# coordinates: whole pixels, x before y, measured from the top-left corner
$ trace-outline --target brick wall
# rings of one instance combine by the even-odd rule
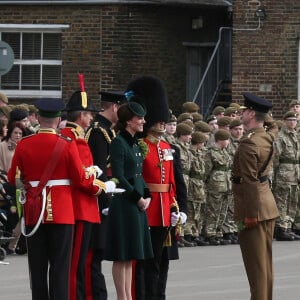
[[[104,5],[106,6],[27,6],[17,7],[1,6],[0,23],[16,23],[69,24],[71,28],[63,30],[63,98],[67,100],[73,91],[78,88],[77,72],[85,73],[86,89],[90,98],[98,99],[98,90],[124,89],[130,79],[137,75],[146,74],[156,75],[162,79],[166,84],[171,106],[175,110],[185,101],[186,89],[186,50],[182,42],[209,42],[217,40],[218,28],[224,24],[224,13],[217,10],[209,11],[204,11],[200,8],[148,6]],[[205,28],[197,31],[191,31],[191,18],[206,14],[205,23]]]
[[[274,105],[273,114],[280,118],[288,108],[288,104],[291,99],[297,98],[298,72],[298,48],[300,29],[300,5],[299,0],[287,0],[283,1],[273,0],[264,0],[260,1],[252,0],[235,0],[233,10],[233,24],[234,28],[233,41],[233,101],[241,101],[243,91],[251,91],[271,101]],[[263,8],[264,6],[267,16],[262,23],[261,29],[249,31],[240,29],[256,28],[258,24],[257,20],[254,16],[256,10],[260,4]]]

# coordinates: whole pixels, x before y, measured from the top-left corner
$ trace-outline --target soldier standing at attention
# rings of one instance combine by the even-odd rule
[[[86,262],[88,254],[88,250],[91,242],[93,225],[101,222],[100,218],[97,197],[89,194],[85,191],[76,187],[72,187],[73,197],[73,201],[75,221],[74,241],[70,276],[70,300],[85,299],[91,294],[91,269],[87,269],[86,275]],[[84,94],[80,91],[76,91],[71,96],[66,106],[67,116],[67,122],[65,128],[61,129],[61,134],[70,138],[75,141],[83,165],[87,167],[93,165],[93,158],[89,147],[84,137],[85,131],[89,126],[93,118],[92,113],[97,110],[91,104],[84,91]],[[114,181],[106,181],[105,183],[99,180],[95,180],[105,192],[109,193],[114,191],[115,185]],[[98,176],[102,174],[98,166],[93,166],[98,172]]]
[[[124,93],[117,91],[100,91],[101,99],[101,105],[102,111],[96,114],[94,122],[87,132],[85,137],[90,147],[93,159],[93,163],[99,167],[104,173],[99,177],[103,181],[107,181],[111,174],[111,170],[108,164],[109,151],[110,145],[116,135],[114,128],[118,119],[117,112],[121,102],[125,100]],[[107,289],[104,275],[102,272],[102,264],[105,245],[106,217],[107,219],[108,208],[111,197],[109,194],[101,193],[98,198],[98,201],[101,218],[101,224],[93,224],[93,229],[91,247],[89,251],[87,262],[87,267],[91,272],[91,276],[92,294],[90,299],[95,300],[107,300]]]
[[[296,128],[298,133],[300,132],[300,100],[292,100],[289,105],[289,110],[295,112],[297,115],[297,124]]]
[[[296,239],[300,239],[300,237],[292,232],[292,225],[295,225],[294,222],[300,203],[300,194],[299,190],[300,174],[299,164],[300,156],[300,142],[297,136],[296,128],[297,122],[297,114],[290,111],[283,116],[285,126],[283,126],[275,143],[275,154],[273,166],[274,172],[273,191],[280,215],[276,222],[276,228],[275,235],[277,240],[282,241],[291,241]],[[294,229],[300,229],[294,226]]]
[[[33,300],[52,299],[69,300],[69,278],[74,222],[73,206],[71,185],[82,188],[95,195],[100,193],[101,189],[95,181],[95,174],[85,172],[75,143],[71,139],[57,134],[56,130],[60,121],[61,110],[65,107],[63,101],[59,99],[38,99],[35,105],[39,110],[39,118],[40,128],[37,134],[29,136],[21,140],[16,148],[11,167],[8,173],[8,179],[10,184],[19,186],[21,181],[26,192],[26,197],[23,209],[26,229],[22,228],[27,234],[28,257]]]
[[[244,93],[245,101],[241,119],[246,131],[246,135],[241,141],[234,158],[232,174],[234,201],[234,217],[240,226],[239,238],[242,255],[250,287],[251,296],[251,300],[272,300],[273,278],[272,247],[273,232],[274,233],[275,220],[278,216],[278,212],[275,201],[269,185],[268,176],[271,167],[272,157],[272,150],[274,138],[272,134],[264,130],[264,122],[266,115],[272,104],[266,100],[250,93]]]

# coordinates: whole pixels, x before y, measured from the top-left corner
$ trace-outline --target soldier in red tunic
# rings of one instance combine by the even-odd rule
[[[93,172],[85,172],[75,143],[69,138],[57,134],[56,129],[60,121],[61,110],[65,107],[63,101],[58,99],[40,99],[36,102],[36,106],[39,110],[39,117],[40,129],[37,134],[29,136],[20,141],[16,149],[8,175],[8,179],[11,184],[23,189],[25,195],[23,209],[26,228],[22,231],[27,235],[28,255],[32,293],[32,300],[51,299],[69,300],[69,278],[73,231],[74,227],[74,215],[71,185],[80,187],[91,194],[98,195],[102,190]]]
[[[151,193],[151,202],[146,212],[150,229],[152,245],[154,257],[143,261],[137,261],[136,270],[135,296],[137,300],[152,300],[165,299],[165,293],[169,261],[167,242],[171,228],[179,222],[181,216],[186,219],[185,213],[179,213],[178,206],[175,197],[176,193],[176,189],[174,176],[173,151],[170,145],[161,139],[165,131],[165,124],[169,119],[169,111],[166,93],[162,83],[158,78],[150,76],[144,76],[136,79],[129,83],[127,90],[127,95],[133,94],[143,99],[143,104],[146,106],[147,112],[145,119],[144,131],[145,137],[143,141],[148,152],[143,163],[143,177]]]
[[[100,216],[97,197],[88,193],[79,187],[74,186],[72,190],[73,194],[73,201],[75,221],[75,227],[73,251],[71,264],[70,283],[70,300],[85,299],[92,294],[90,264],[86,265],[87,256],[91,241],[93,224],[100,223]],[[71,137],[76,143],[83,166],[88,167],[93,165],[93,158],[88,144],[85,139],[85,131],[89,126],[93,118],[92,113],[97,110],[90,103],[88,97],[85,104],[83,100],[86,95],[82,95],[82,91],[75,91],[66,106],[67,116],[67,120],[66,127],[60,131],[65,136]],[[112,191],[115,187],[115,183],[111,181],[104,182],[98,181],[102,189],[107,192]],[[100,171],[99,167],[91,167]]]

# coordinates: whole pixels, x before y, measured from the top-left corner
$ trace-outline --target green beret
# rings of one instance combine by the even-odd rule
[[[233,127],[240,126],[242,124],[240,119],[236,119],[232,120],[229,127],[231,128],[229,129],[235,128]]]
[[[193,128],[188,125],[188,124],[181,123],[177,125],[176,131],[176,135],[179,137],[183,135],[188,135],[192,134]]]
[[[186,112],[181,114],[180,114],[177,119],[178,124],[179,123],[185,120],[190,119],[192,122],[193,120],[193,118],[191,114]]]
[[[33,113],[38,113],[38,109],[33,105],[28,105],[29,112],[30,114]]]
[[[198,131],[199,132],[196,132],[192,133],[192,137],[191,142],[194,144],[198,143],[202,143],[206,142],[207,139],[205,135],[202,133]]]
[[[198,112],[199,110],[199,106],[194,102],[185,102],[184,104],[183,102],[182,108],[183,112],[193,113],[194,112]]]
[[[13,110],[9,107],[11,106],[6,105],[1,107],[0,108],[0,112],[8,118],[10,118],[10,112]]]
[[[224,116],[229,116],[234,113],[236,114],[238,111],[239,110],[235,107],[228,107],[225,109]]]
[[[194,128],[194,124],[191,120],[187,119],[188,120],[185,120],[182,122],[181,123],[189,125],[191,128]]]
[[[29,109],[28,104],[24,103],[20,104],[18,104],[14,107],[17,109],[25,110],[25,111],[29,112]]]
[[[218,125],[221,126],[226,126],[230,125],[230,124],[232,120],[230,117],[226,116],[219,118],[217,122]]]
[[[230,133],[228,131],[221,129],[219,129],[215,134],[214,136],[216,141],[221,140],[228,140],[230,137]]]
[[[176,122],[177,124],[177,119],[175,115],[171,114],[169,119],[167,123],[169,123]]]
[[[195,131],[205,132],[203,133],[211,132],[211,128],[210,127],[206,122],[202,121],[196,121],[198,122],[194,123],[195,129]]]
[[[292,100],[289,105],[289,107],[292,107],[296,105],[300,105],[300,100]]]
[[[285,113],[283,117],[284,120],[289,119],[296,119],[297,121],[298,114],[294,112],[290,111],[286,113]]]
[[[214,120],[218,120],[217,119],[215,115],[209,115],[206,121],[208,123]]]
[[[216,107],[215,107],[212,113],[213,115],[217,115],[223,112],[225,112],[225,108],[222,106],[218,106]]]
[[[199,113],[197,112],[196,112],[192,113],[192,115],[194,124],[195,122],[203,120],[203,116]]]

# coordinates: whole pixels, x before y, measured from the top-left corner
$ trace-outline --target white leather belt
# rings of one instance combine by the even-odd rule
[[[66,186],[71,184],[71,183],[70,179],[59,179],[55,180],[49,180],[46,185],[47,186],[61,186],[65,185]],[[33,187],[37,187],[40,181],[29,181],[29,184]]]

